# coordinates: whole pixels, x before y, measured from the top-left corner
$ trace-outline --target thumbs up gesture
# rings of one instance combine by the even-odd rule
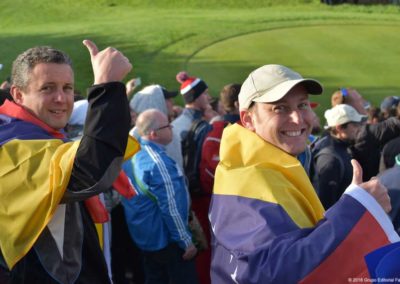
[[[84,40],[83,44],[87,47],[90,54],[94,76],[94,84],[98,84],[115,81],[121,81],[129,72],[132,68],[132,66],[128,59],[119,51],[112,47],[109,47],[101,51],[99,51],[95,43],[89,40]]]
[[[372,195],[375,199],[382,207],[386,213],[390,212],[391,208],[390,198],[388,194],[387,188],[383,185],[380,182],[376,177],[371,178],[368,182],[362,182],[362,169],[360,165],[356,160],[352,159],[351,163],[353,167],[353,175],[352,184],[357,185],[365,190]]]

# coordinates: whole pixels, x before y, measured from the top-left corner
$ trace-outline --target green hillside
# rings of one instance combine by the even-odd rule
[[[85,37],[94,40],[101,49],[110,45],[122,50],[133,62],[134,68],[129,77],[141,76],[143,84],[159,83],[171,88],[179,88],[174,75],[184,69],[208,82],[212,95],[217,95],[220,88],[226,83],[243,80],[251,69],[269,63],[280,63],[288,65],[306,75],[319,79],[326,87],[326,96],[317,99],[324,104],[333,89],[342,86],[353,86],[360,89],[372,102],[377,103],[386,95],[399,93],[397,74],[397,64],[400,54],[400,37],[397,32],[400,24],[399,8],[395,6],[361,6],[349,5],[327,6],[315,0],[267,1],[226,1],[196,1],[192,0],[180,1],[133,1],[123,0],[105,1],[73,0],[43,1],[2,0],[0,4],[0,61],[5,67],[0,73],[0,81],[8,76],[13,59],[22,51],[34,45],[50,45],[65,51],[73,58],[76,74],[76,85],[81,91],[92,82],[88,52],[81,43]]]

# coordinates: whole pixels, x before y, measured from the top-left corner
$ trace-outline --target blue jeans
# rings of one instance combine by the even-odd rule
[[[198,284],[198,281],[196,272],[194,259],[186,261],[181,258],[185,251],[176,244],[171,242],[166,248],[156,251],[143,251],[144,261],[144,267],[146,280],[145,284]]]

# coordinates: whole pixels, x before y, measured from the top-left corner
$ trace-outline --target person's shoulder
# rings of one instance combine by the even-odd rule
[[[146,141],[141,142],[141,146],[144,153],[142,154],[145,155],[147,156],[145,157],[151,158],[155,163],[160,159],[165,160],[168,155],[167,155],[165,146],[155,143],[151,141],[146,140]]]
[[[143,143],[142,140],[140,144],[141,148],[135,155],[134,158],[134,162],[139,165],[143,165],[145,163],[154,160],[152,159],[151,158],[151,152],[153,152],[151,145],[147,143]]]
[[[321,143],[322,144],[312,150],[312,155],[317,164],[321,163],[325,165],[329,164],[332,166],[342,166],[344,158],[342,153],[347,152],[347,147],[337,141],[330,136],[324,139]]]
[[[172,176],[182,176],[182,172],[181,172],[179,167],[173,158],[169,156],[163,148],[159,147],[154,147],[150,148],[147,148],[148,154],[147,160],[151,160],[151,164],[148,164],[148,167],[153,173],[158,172],[163,176],[167,176],[165,175]]]
[[[332,136],[328,134],[326,134],[326,135],[319,137],[312,143],[310,145],[311,152],[314,154],[318,153],[320,150],[332,144]]]
[[[43,140],[54,139],[54,137],[42,128],[29,122],[17,119],[2,116],[2,120],[0,124],[1,127],[0,132],[0,141],[8,141],[13,139],[26,140]]]
[[[385,120],[375,124],[364,124],[360,131],[359,136],[363,134],[364,136],[369,135],[371,135],[371,133],[384,131],[389,128],[394,127],[400,127],[400,119],[396,117],[391,117],[387,119],[385,119]]]
[[[384,152],[386,149],[399,148],[400,146],[400,137],[397,137],[387,142],[383,149]]]
[[[399,182],[400,180],[400,165],[395,164],[394,166],[385,170],[378,175],[379,179],[380,178],[388,176],[398,176]],[[400,187],[400,184],[399,185]]]
[[[179,127],[183,121],[188,120],[187,116],[185,116],[183,112],[179,115],[179,116],[174,119],[171,123],[174,127]]]
[[[379,174],[378,177],[379,180],[389,189],[394,189],[392,188],[400,189],[400,166],[396,165],[391,168],[387,169]]]

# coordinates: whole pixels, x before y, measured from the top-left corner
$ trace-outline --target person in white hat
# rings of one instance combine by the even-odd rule
[[[353,172],[351,162],[352,157],[348,148],[354,144],[357,136],[368,116],[359,114],[352,106],[344,104],[340,104],[324,112],[327,123],[329,134],[318,140],[312,150],[314,169],[313,184],[325,209],[330,208],[342,195],[345,190],[350,184],[352,180]]]
[[[369,277],[364,255],[386,244],[400,240],[386,212],[390,211],[390,201],[386,189],[377,179],[362,183],[360,165],[354,160],[354,173],[352,183],[346,190],[343,198],[334,205],[329,211],[325,212],[304,169],[296,157],[305,150],[314,115],[310,109],[309,96],[323,93],[322,85],[316,80],[304,78],[299,74],[282,65],[265,65],[253,71],[243,83],[239,97],[240,114],[242,126],[237,124],[225,128],[220,149],[220,161],[215,174],[214,190],[210,211],[210,220],[213,236],[211,274],[212,283],[347,283],[357,277]]]

